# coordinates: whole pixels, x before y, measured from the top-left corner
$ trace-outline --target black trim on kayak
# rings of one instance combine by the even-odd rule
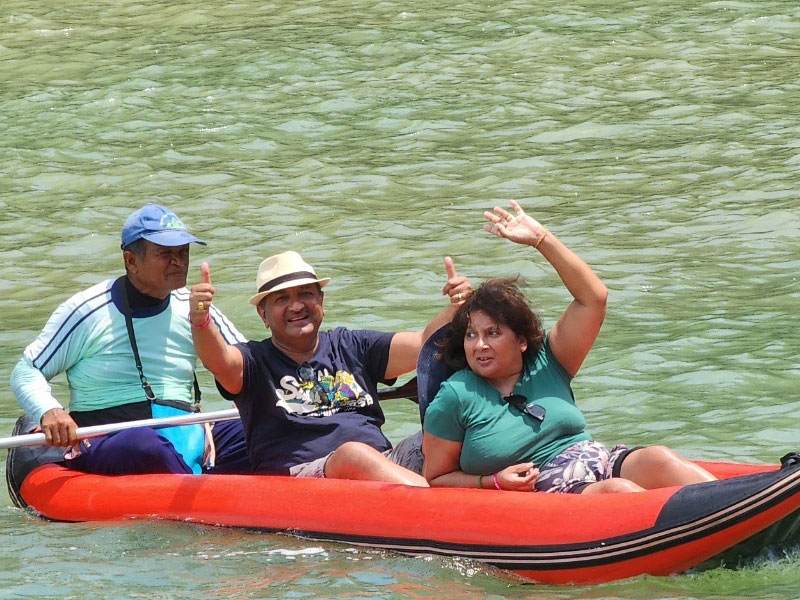
[[[800,493],[800,465],[793,468],[689,486],[699,494],[705,486],[714,486],[715,493],[726,494],[726,481],[738,489],[750,482],[752,495],[737,501],[733,504],[680,521],[670,516],[671,524],[666,525],[661,519],[654,527],[623,536],[573,544],[541,546],[484,545],[343,534],[292,529],[288,531],[265,528],[259,530],[288,533],[304,538],[339,542],[389,550],[410,554],[431,554],[445,556],[458,556],[481,561],[501,568],[515,570],[554,570],[604,566],[621,562],[679,546],[739,524],[788,498]],[[792,539],[778,541],[796,541],[800,531],[800,510],[783,519]]]
[[[41,465],[53,463],[63,463],[63,457],[64,449],[57,447],[31,446],[23,447],[9,448],[6,463],[6,479],[9,496],[17,508],[27,508],[28,505],[20,493],[21,485],[30,472]],[[18,418],[11,435],[22,435],[31,433],[37,426],[33,419],[26,415]]]

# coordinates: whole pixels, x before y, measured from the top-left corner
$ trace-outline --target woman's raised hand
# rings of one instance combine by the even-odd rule
[[[516,214],[513,215],[503,208],[498,206],[494,207],[493,212],[485,211],[484,216],[488,222],[482,227],[487,231],[498,237],[505,238],[515,243],[528,245],[536,248],[547,235],[547,229],[532,217],[526,214],[520,205],[512,199],[510,203]]]

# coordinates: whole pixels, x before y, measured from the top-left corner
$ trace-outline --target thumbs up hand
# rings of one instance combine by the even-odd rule
[[[201,282],[192,286],[190,291],[189,308],[189,318],[194,328],[206,328],[210,322],[210,308],[214,295],[215,291],[211,282],[210,269],[208,263],[204,262],[200,266],[201,278]]]
[[[447,277],[447,281],[442,291],[443,295],[449,295],[451,304],[461,306],[471,294],[473,290],[471,283],[467,277],[458,275],[451,257],[447,256],[444,260],[445,268]]]

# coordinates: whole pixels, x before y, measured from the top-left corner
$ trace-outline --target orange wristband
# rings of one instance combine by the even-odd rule
[[[202,324],[198,325],[194,325],[194,323],[192,323],[192,327],[196,329],[204,329],[208,327],[211,323],[212,320],[209,312],[207,315],[207,318]],[[190,321],[191,323],[191,318]]]

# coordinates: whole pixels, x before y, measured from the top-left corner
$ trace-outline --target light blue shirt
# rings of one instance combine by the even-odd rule
[[[62,372],[66,373],[70,391],[69,409],[76,411],[93,411],[145,400],[126,327],[125,318],[112,299],[112,286],[115,280],[109,279],[73,296],[60,305],[51,316],[41,333],[25,350],[11,376],[11,387],[21,407],[39,423],[44,412],[63,406],[52,394],[49,380]],[[172,292],[165,309],[144,318],[133,318],[133,325],[144,373],[158,398],[191,402],[193,398],[193,378],[196,362],[189,319],[189,289],[181,288]],[[246,341],[229,320],[212,303],[211,316],[228,344]]]

